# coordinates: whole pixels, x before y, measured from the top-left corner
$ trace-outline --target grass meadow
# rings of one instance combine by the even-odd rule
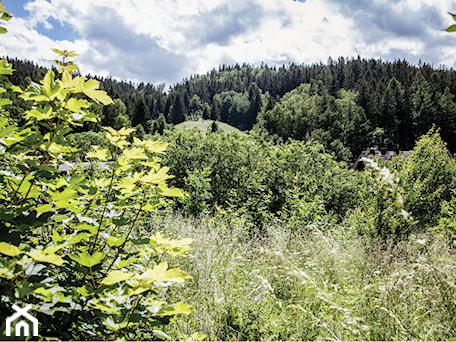
[[[168,294],[171,298],[192,304],[195,310],[191,315],[175,319],[174,323],[166,327],[168,334],[177,340],[192,335],[211,340],[444,340],[456,336],[456,252],[436,234],[413,235],[402,241],[387,241],[360,236],[343,227],[321,227],[310,225],[293,232],[285,226],[268,225],[264,237],[251,238],[246,236],[242,218],[224,216],[194,219],[169,215],[152,217],[144,230],[162,230],[175,237],[185,236],[193,239],[193,248],[185,258],[173,259],[173,263],[194,277],[181,287],[173,287]]]

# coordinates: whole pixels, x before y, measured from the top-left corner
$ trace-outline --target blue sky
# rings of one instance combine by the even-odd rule
[[[0,55],[32,60],[48,67],[53,57],[52,48],[75,50],[79,55],[75,60],[83,74],[106,76],[137,82],[165,83],[170,85],[194,74],[203,74],[220,64],[245,63],[253,64],[324,63],[330,58],[346,57],[379,58],[383,60],[405,59],[415,65],[420,60],[435,66],[456,67],[456,35],[441,30],[454,22],[447,12],[456,12],[456,4],[451,0],[370,0],[167,0],[2,0],[3,4],[15,17],[5,25],[10,32],[0,37]]]

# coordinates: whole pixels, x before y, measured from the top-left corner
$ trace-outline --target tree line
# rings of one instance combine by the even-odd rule
[[[441,135],[452,151],[456,151],[456,75],[453,69],[443,67],[435,68],[424,62],[415,67],[404,60],[386,61],[357,58],[348,59],[340,57],[336,61],[330,58],[326,64],[269,66],[265,64],[255,67],[247,64],[223,65],[203,75],[195,75],[165,89],[165,85],[139,84],[107,78],[94,77],[101,82],[101,87],[115,100],[112,105],[104,107],[96,105],[91,109],[102,117],[100,125],[91,124],[81,129],[99,131],[101,126],[122,127],[136,127],[139,134],[161,132],[185,120],[202,118],[222,121],[243,130],[258,128],[284,139],[291,138],[301,140],[316,139],[341,159],[349,159],[367,147],[410,150],[419,136],[424,135],[434,124],[441,129]],[[10,61],[16,71],[13,76],[2,76],[4,81],[23,86],[28,82],[40,79],[47,70],[29,62],[15,59]],[[11,113],[19,112],[9,107]]]

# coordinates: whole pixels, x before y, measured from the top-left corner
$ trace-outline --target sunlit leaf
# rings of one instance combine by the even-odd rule
[[[42,89],[41,94],[46,96],[51,99],[55,97],[56,96],[58,92],[60,87],[58,83],[56,82],[55,81],[55,75],[53,71],[49,70],[46,74],[42,82],[43,86]]]
[[[13,103],[11,100],[4,98],[0,98],[0,106],[2,106],[9,105]]]
[[[176,268],[168,269],[168,262],[163,262],[153,267],[153,269],[149,269],[146,271],[148,282],[153,282],[157,281],[166,282],[183,282],[187,279],[192,278],[182,270]]]
[[[125,136],[126,137],[128,136],[132,133],[136,131],[136,129],[134,128],[128,128],[122,127],[121,129],[116,132],[121,136]]]
[[[119,270],[114,270],[109,273],[102,281],[103,284],[108,285],[112,285],[126,280],[132,277],[132,274],[128,272],[123,272]]]
[[[92,255],[91,255],[86,251],[82,252],[84,253],[80,253],[77,255],[73,254],[69,255],[70,258],[78,263],[83,266],[88,267],[92,267],[102,262],[102,261],[105,256],[105,254],[100,252],[96,252]]]
[[[140,159],[144,160],[148,158],[147,157],[143,150],[143,149],[135,147],[134,147],[132,148],[131,148],[124,150],[123,154],[126,158],[131,159]]]
[[[65,108],[66,108],[75,113],[81,112],[82,110],[82,108],[87,108],[89,105],[88,101],[82,99],[78,99],[70,98],[66,104],[65,103]]]
[[[99,86],[99,82],[93,79],[90,79],[85,82],[81,83],[81,86],[82,92],[95,101],[100,102],[104,105],[108,105],[112,103],[113,103],[112,99],[108,96],[106,92],[101,90],[98,90]]]
[[[11,256],[13,257],[21,254],[21,252],[19,248],[13,245],[9,244],[5,242],[0,242],[0,253],[4,254],[5,255]]]
[[[172,316],[182,314],[188,315],[194,311],[192,307],[190,305],[183,303],[179,302],[171,306],[163,306],[156,314],[157,316],[161,316],[163,317],[168,316]]]
[[[174,176],[168,174],[169,168],[167,167],[161,167],[156,173],[155,170],[152,170],[145,175],[142,179],[142,181],[146,183],[157,184],[164,183],[165,181],[169,179],[174,178]]]
[[[47,107],[39,108],[35,108],[24,113],[27,115],[25,116],[27,120],[28,119],[34,118],[39,121],[44,120],[52,119],[54,116],[51,106],[45,106]]]
[[[88,158],[93,158],[101,161],[105,161],[109,160],[111,156],[108,148],[102,148],[99,146],[95,146],[97,145],[91,147],[95,151],[88,152],[86,156]]]
[[[12,75],[14,70],[13,68],[12,70],[12,64],[8,63],[9,62],[5,59],[1,59],[3,60],[0,60],[0,75]],[[1,27],[0,29],[0,33],[2,33],[1,31]],[[6,33],[6,30],[5,31]]]
[[[126,319],[123,321],[119,323],[118,323],[113,320],[115,319],[110,316],[103,321],[103,324],[108,328],[114,331],[117,331],[126,327],[127,327],[130,322],[130,320]]]
[[[64,261],[60,256],[53,253],[45,253],[45,251],[41,250],[36,250],[32,252],[26,253],[36,261],[50,263],[55,265],[60,266],[64,263]]]
[[[163,246],[167,248],[175,248],[188,247],[192,244],[193,240],[191,238],[177,239],[172,240],[164,238],[160,232],[157,232],[156,234],[152,236],[150,241],[154,242],[159,245]]]
[[[159,186],[160,192],[161,195],[169,197],[182,197],[184,193],[182,189],[174,188],[169,188],[166,186]]]

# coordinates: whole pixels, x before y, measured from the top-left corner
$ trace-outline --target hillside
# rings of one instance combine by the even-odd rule
[[[101,126],[110,126],[118,129],[124,126],[137,127],[141,125],[145,133],[162,133],[166,129],[192,119],[198,118],[223,122],[241,130],[260,129],[284,139],[315,140],[323,144],[327,150],[335,153],[340,160],[352,160],[360,151],[370,147],[407,150],[412,148],[416,140],[434,125],[441,129],[440,133],[452,152],[456,152],[456,72],[443,68],[435,69],[426,63],[416,67],[403,60],[388,62],[371,59],[341,59],[329,60],[326,64],[298,65],[292,64],[279,67],[264,65],[256,67],[247,64],[223,65],[210,71],[205,75],[196,75],[172,86],[165,90],[165,85],[140,84],[97,77],[102,87],[115,100],[115,104],[105,107],[94,105],[93,110],[100,115],[101,121],[98,126],[88,125],[80,131],[99,130]],[[23,86],[32,80],[36,82],[44,75],[45,69],[36,67],[33,63],[16,60],[11,60],[16,73],[8,78],[9,82]],[[0,83],[8,82],[5,75]],[[302,84],[308,84],[303,91]]]
[[[179,124],[175,125],[175,129],[179,130],[184,129],[191,129],[196,128],[203,132],[204,133],[208,131],[208,130],[211,126],[213,122],[216,122],[217,128],[220,131],[224,131],[229,132],[234,131],[238,131],[238,129],[232,126],[222,122],[218,122],[211,120],[207,120],[199,119],[201,120],[193,121],[185,121]]]

